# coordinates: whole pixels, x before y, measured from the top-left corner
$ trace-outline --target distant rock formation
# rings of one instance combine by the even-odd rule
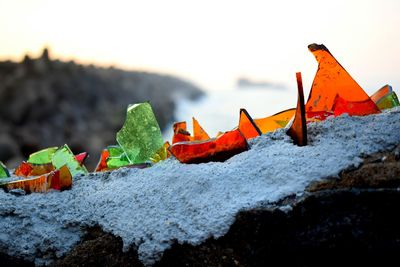
[[[27,56],[19,63],[8,61],[0,62],[0,119],[1,123],[0,132],[0,160],[7,162],[9,167],[13,167],[32,152],[50,146],[61,145],[68,142],[74,152],[87,151],[91,154],[89,161],[89,167],[93,167],[97,160],[101,149],[107,145],[115,144],[115,135],[122,125],[125,118],[125,112],[128,104],[150,100],[161,128],[165,127],[168,122],[172,121],[176,100],[182,98],[195,98],[203,94],[199,88],[188,82],[171,76],[135,71],[125,71],[114,68],[102,68],[91,65],[87,66],[77,64],[72,61],[66,62],[51,59],[49,51],[46,47],[39,58],[33,59]]]
[[[281,89],[285,89],[286,87],[282,84],[275,83],[264,81],[257,81],[242,77],[237,80],[236,86],[241,89],[256,88],[254,87],[261,88],[268,88]]]

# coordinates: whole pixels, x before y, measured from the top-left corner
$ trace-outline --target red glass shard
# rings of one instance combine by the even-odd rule
[[[363,116],[368,115],[374,113],[378,113],[380,112],[374,102],[369,99],[364,101],[360,101],[354,102],[348,101],[337,95],[333,108],[335,116],[339,116],[344,113],[346,113],[350,115],[351,116]]]
[[[170,152],[182,163],[198,163],[214,161],[223,161],[231,157],[248,149],[248,145],[246,139],[238,129],[226,132],[217,138],[214,138],[206,141],[182,142],[174,144],[169,148]]]
[[[182,121],[184,122],[178,122],[174,123],[173,127],[174,133],[172,140],[172,144],[179,143],[177,142],[191,141],[191,137],[189,132],[187,132],[186,123],[186,122]]]
[[[88,156],[88,153],[87,152],[83,152],[77,155],[75,155],[76,160],[78,161],[80,165],[83,165],[84,162]]]
[[[306,118],[304,102],[304,97],[302,81],[301,73],[299,71],[296,75],[297,84],[298,90],[298,99],[295,116],[292,124],[287,133],[292,139],[294,143],[295,144],[299,146],[303,146],[307,145],[307,133]]]
[[[306,104],[307,117],[312,118],[311,116],[316,113],[328,112],[332,112],[336,96],[337,94],[343,99],[349,102],[371,102],[371,104],[365,106],[370,108],[363,113],[368,114],[376,113],[378,109],[376,106],[366,93],[333,56],[324,45],[311,44],[308,47],[315,57],[318,63],[318,69],[314,79],[309,98]]]
[[[100,159],[95,169],[95,172],[98,172],[107,170],[107,160],[109,156],[109,151],[107,149],[103,149],[101,155]]]
[[[14,173],[16,176],[20,176],[25,177],[29,176],[33,168],[32,165],[24,161],[15,169]]]
[[[207,133],[202,127],[197,120],[193,117],[192,119],[193,125],[193,136],[192,140],[201,141],[207,140],[211,138],[210,137]]]
[[[255,123],[249,114],[245,109],[240,109],[240,114],[239,125],[238,127],[240,131],[244,136],[246,139],[250,139],[261,135],[262,134],[260,130]]]

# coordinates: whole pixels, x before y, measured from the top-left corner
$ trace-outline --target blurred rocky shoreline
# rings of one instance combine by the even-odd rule
[[[50,58],[48,49],[44,49],[42,55],[38,58],[33,59],[25,55],[23,62],[16,62],[6,61],[0,62],[0,160],[6,163],[9,168],[13,168],[31,153],[40,149],[52,146],[57,146],[67,143],[75,153],[86,151],[90,153],[87,165],[91,170],[96,163],[101,151],[105,146],[115,144],[115,135],[124,122],[127,104],[150,101],[162,130],[174,119],[174,111],[176,102],[181,99],[194,99],[202,95],[203,91],[190,82],[172,76],[138,71],[125,71],[111,67],[103,68],[90,65],[80,65],[73,61],[65,62]]]

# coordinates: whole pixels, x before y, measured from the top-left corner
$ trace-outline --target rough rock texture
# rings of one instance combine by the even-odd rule
[[[98,159],[101,149],[107,145],[115,144],[115,134],[121,127],[125,118],[126,106],[131,103],[150,101],[152,105],[161,128],[165,127],[167,123],[173,120],[174,107],[177,99],[182,98],[195,98],[202,94],[202,91],[190,83],[171,76],[140,72],[130,72],[112,68],[99,68],[91,65],[87,66],[79,65],[73,62],[62,62],[58,60],[51,60],[46,49],[38,60],[25,57],[24,62],[18,63],[8,61],[0,63],[0,160],[6,162],[10,168],[15,166],[32,152],[50,146],[61,145],[67,142],[74,152],[88,151],[92,157],[88,159],[88,166],[92,168]]]
[[[397,260],[397,255],[400,250],[400,218],[397,213],[400,202],[400,157],[400,145],[391,152],[373,154],[367,157],[359,168],[346,170],[338,177],[332,178],[310,185],[307,194],[300,198],[291,195],[266,209],[254,210],[239,213],[229,231],[226,235],[218,239],[211,238],[197,246],[177,243],[165,252],[163,257],[155,266],[265,266],[272,264],[304,266],[333,266],[353,264],[381,266]],[[138,260],[136,251],[132,248],[127,252],[122,252],[122,240],[97,228],[90,228],[81,242],[67,255],[53,264],[53,266],[143,266]],[[4,262],[9,266],[27,266],[31,263],[12,258],[0,253],[0,262]]]

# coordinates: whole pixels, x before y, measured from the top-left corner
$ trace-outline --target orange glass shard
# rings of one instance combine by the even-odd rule
[[[184,121],[182,122],[178,122],[174,123],[173,127],[174,133],[172,140],[172,144],[174,144],[179,142],[190,141],[191,139],[190,133],[188,132],[187,131],[186,122]]]
[[[278,113],[268,117],[259,119],[254,119],[254,121],[256,125],[260,130],[263,134],[285,127],[290,120],[292,119],[295,114],[296,109],[292,108],[294,109],[289,109]]]
[[[391,86],[389,85],[385,85],[377,91],[370,97],[371,99],[375,104],[384,97],[393,91]]]
[[[295,144],[299,146],[303,146],[307,145],[307,133],[306,118],[304,102],[304,97],[302,81],[301,73],[299,71],[296,75],[297,84],[298,90],[298,100],[296,109],[296,113],[292,124],[287,133],[292,139],[294,143]]]
[[[347,102],[372,102],[363,106],[368,110],[363,111],[364,114],[371,114],[379,112],[379,110],[374,103],[365,92],[333,56],[324,45],[312,44],[307,47],[314,55],[318,63],[318,69],[313,82],[309,98],[306,104],[307,117],[310,118],[316,113],[322,114],[325,112],[333,112],[333,108],[335,101],[336,95],[338,95]]]
[[[108,166],[107,165],[107,160],[109,156],[109,151],[107,149],[103,149],[101,155],[100,159],[96,167],[95,172],[98,172],[107,170]]]
[[[37,177],[29,178],[21,180],[13,181],[6,184],[3,184],[2,187],[3,187],[8,191],[15,189],[23,189],[26,193],[39,192],[46,192],[48,188],[47,177],[47,175],[43,175]]]
[[[251,117],[245,109],[240,109],[240,114],[239,125],[238,127],[240,131],[244,136],[246,139],[250,139],[261,135],[262,134],[260,130],[255,123]]]
[[[72,176],[66,164],[60,168],[60,169],[53,172],[48,175],[47,180],[48,184],[48,188],[59,190],[63,190],[70,189],[72,186]]]
[[[200,125],[197,120],[193,117],[192,119],[193,125],[193,140],[200,141],[206,140],[210,139],[210,137],[207,133]]]
[[[181,142],[172,145],[169,149],[172,154],[182,163],[201,163],[213,161],[223,161],[235,155],[244,151],[248,150],[248,145],[246,139],[238,129],[226,132],[222,135],[217,138],[210,139],[206,141]]]
[[[15,175],[20,176],[26,177],[29,176],[33,168],[32,165],[24,161],[15,169],[14,173]]]
[[[170,146],[171,146],[169,142],[167,140],[164,144],[164,148],[166,149],[167,153],[167,157],[168,159],[171,155],[170,151],[169,150]]]
[[[338,95],[335,99],[334,105],[333,108],[334,112],[334,116],[339,116],[342,114],[346,113],[350,115],[351,116],[363,116],[367,115],[372,114],[371,111],[374,110],[376,111],[372,113],[376,113],[381,112],[377,108],[374,102],[369,99],[364,101],[347,101]]]

